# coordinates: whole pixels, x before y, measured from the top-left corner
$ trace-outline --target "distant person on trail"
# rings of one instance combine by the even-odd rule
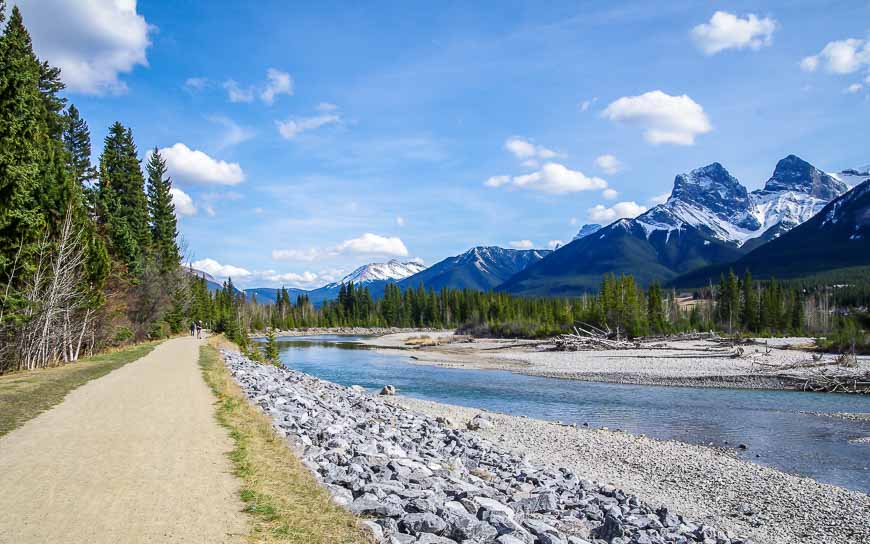
[[[201,319],[197,324],[197,338],[202,338],[203,325]]]
[[[191,336],[195,336],[196,330],[196,324],[193,320],[190,325],[190,334]]]

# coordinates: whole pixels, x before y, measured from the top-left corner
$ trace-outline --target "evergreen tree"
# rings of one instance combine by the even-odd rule
[[[171,180],[167,175],[166,164],[156,147],[147,163],[148,179],[148,207],[150,215],[152,245],[163,273],[177,269],[181,260],[177,243],[177,221],[171,193]]]
[[[19,8],[15,6],[0,40],[0,285],[12,284],[7,305],[15,306],[16,295],[15,284],[20,285],[32,270],[34,257],[44,221],[38,194],[48,138],[40,87],[41,68],[33,52],[30,36],[24,26]],[[0,13],[5,13],[5,4],[0,0]]]
[[[85,120],[80,117],[79,111],[74,105],[70,105],[64,117],[63,136],[64,147],[68,154],[67,161],[67,166],[74,179],[84,190],[88,190],[88,183],[97,176],[91,164],[91,145],[89,128]]]
[[[280,367],[279,349],[277,343],[277,337],[274,329],[270,328],[267,333],[267,340],[264,354],[266,361]]]
[[[742,295],[741,318],[741,322],[746,331],[754,331],[758,330],[758,305],[750,272],[746,270],[741,284],[743,293]]]
[[[100,160],[100,170],[97,191],[97,212],[101,223],[105,226],[113,254],[124,262],[130,271],[137,275],[142,269],[142,260],[150,244],[151,237],[148,222],[147,200],[144,191],[144,182],[136,149],[131,131],[118,122],[111,126],[104,143],[104,150]]]

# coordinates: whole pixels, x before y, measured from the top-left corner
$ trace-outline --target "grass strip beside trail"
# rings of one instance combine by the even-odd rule
[[[245,511],[252,516],[253,526],[247,541],[259,543],[367,543],[371,542],[354,515],[333,503],[328,492],[315,478],[283,438],[274,431],[270,419],[250,402],[231,376],[214,345],[201,346],[200,363],[205,379],[217,397],[216,418],[228,431],[235,445],[229,456],[234,466],[235,474],[242,480],[241,498],[246,505]]]
[[[154,349],[159,342],[149,342],[81,359],[76,362],[57,367],[12,373],[0,377],[0,436],[5,435],[41,413],[62,402],[68,393],[91,380],[101,377],[121,367],[146,355]]]

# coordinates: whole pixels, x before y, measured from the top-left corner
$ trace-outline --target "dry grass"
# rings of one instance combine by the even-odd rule
[[[405,345],[409,346],[422,347],[438,346],[441,342],[439,338],[433,338],[430,336],[417,336],[415,337],[410,337],[405,341]]]
[[[51,368],[17,372],[0,376],[0,436],[4,435],[45,411],[62,402],[69,392],[91,380],[101,377],[118,368],[147,355],[160,342],[148,342],[82,359],[76,362]]]
[[[206,380],[218,398],[216,415],[220,423],[228,429],[236,446],[230,454],[236,474],[242,481],[241,497],[253,521],[252,529],[247,541],[259,543],[367,543],[371,542],[354,515],[331,502],[329,493],[313,476],[283,438],[276,434],[269,418],[250,402],[235,382],[223,363],[216,346],[227,347],[232,346],[220,337],[214,337],[200,351],[200,363]]]

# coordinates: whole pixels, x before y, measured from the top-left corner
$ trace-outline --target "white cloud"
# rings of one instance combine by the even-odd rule
[[[220,140],[218,147],[220,149],[231,147],[252,139],[255,135],[254,131],[239,125],[227,117],[223,116],[211,116],[206,118],[212,122],[223,126],[226,130]]]
[[[516,137],[512,137],[505,141],[505,148],[520,160],[535,159],[549,159],[557,156],[556,152],[541,146],[532,143],[522,138]]]
[[[43,0],[35,1],[16,2],[20,8],[39,57],[62,70],[61,76],[68,90],[87,94],[124,93],[128,87],[118,76],[131,72],[137,65],[148,66],[146,51],[151,44],[148,34],[154,29],[137,10],[136,0]]]
[[[336,252],[343,254],[360,254],[404,257],[408,255],[408,251],[405,245],[399,237],[385,237],[370,233],[366,233],[359,237],[344,241],[335,248]]]
[[[694,27],[691,32],[691,36],[699,48],[707,55],[712,55],[728,49],[748,49],[757,50],[764,46],[771,45],[774,32],[778,25],[777,21],[769,17],[759,18],[753,14],[749,14],[744,18],[722,11],[716,11],[708,23],[700,24]]]
[[[648,200],[649,203],[654,205],[663,204],[670,198],[671,194],[670,192],[666,192],[652,197]]]
[[[496,188],[506,184],[510,183],[511,179],[510,176],[501,175],[499,176],[493,176],[487,179],[484,184],[485,186],[490,187]]]
[[[316,248],[310,248],[301,250],[291,249],[276,249],[272,251],[272,258],[275,260],[280,260],[297,261],[310,262],[316,260],[322,255],[322,251]]]
[[[576,217],[572,217],[569,222],[571,224],[569,225],[575,226],[578,224],[578,220]]]
[[[548,249],[554,250],[564,245],[564,242],[561,240],[550,240],[547,245]]]
[[[406,222],[406,220],[401,216],[397,216],[395,220],[397,225],[401,227],[405,226]]]
[[[532,249],[534,246],[533,242],[529,240],[518,240],[516,241],[510,241],[509,244],[511,248],[518,249],[524,249],[522,250]]]
[[[624,166],[613,154],[605,154],[597,157],[595,160],[595,165],[607,174],[615,174],[625,169]]]
[[[653,144],[667,143],[681,145],[694,145],[696,136],[712,131],[712,127],[708,118],[702,107],[687,95],[671,96],[659,90],[655,90],[636,96],[622,97],[613,102],[602,112],[602,116],[610,120],[639,125],[644,131],[644,136],[647,141]]]
[[[328,112],[337,110],[338,106],[332,103],[326,102],[320,102],[316,108],[319,111],[324,112]]]
[[[615,190],[611,188],[608,188],[602,191],[602,197],[607,200],[612,200],[618,197],[619,193]]]
[[[298,286],[301,285],[309,285],[317,281],[319,277],[318,274],[309,271],[305,271],[300,274],[292,272],[286,273],[279,273],[272,270],[268,270],[256,273],[256,276],[261,278],[266,281],[274,283],[286,283]]]
[[[846,88],[844,92],[852,94],[860,93],[863,89],[863,85],[860,83],[853,83]]]
[[[229,101],[235,103],[248,103],[254,101],[254,92],[252,87],[242,88],[235,80],[228,80],[224,82],[223,87],[227,92]]]
[[[208,79],[204,77],[192,77],[185,80],[184,85],[185,90],[192,92],[197,92],[202,90],[209,86],[210,83]]]
[[[484,184],[489,187],[497,187],[506,185],[540,191],[550,194],[561,194],[607,188],[607,181],[597,177],[589,177],[579,171],[572,170],[558,163],[545,163],[539,171],[506,179],[507,176],[496,176],[488,179]]]
[[[177,179],[208,184],[229,185],[235,185],[244,181],[245,175],[239,163],[230,163],[220,160],[216,160],[205,153],[197,150],[192,150],[182,143],[177,143],[171,147],[161,149],[160,153],[166,161],[169,172]]]
[[[314,116],[294,119],[289,119],[285,121],[276,121],[279,132],[284,139],[293,139],[300,134],[309,130],[314,130],[327,125],[340,123],[342,117],[338,114],[331,113]]]
[[[274,101],[275,97],[282,94],[292,96],[294,91],[294,83],[290,74],[278,70],[270,67],[267,71],[267,76],[268,82],[265,88],[260,95],[262,101],[271,105]]]
[[[632,201],[620,202],[609,208],[599,204],[587,210],[589,219],[594,222],[599,223],[608,223],[621,218],[632,218],[646,211],[647,208]]]
[[[596,97],[591,98],[593,99],[589,99],[581,101],[578,106],[581,112],[585,112],[589,110],[589,108],[599,99]]]
[[[197,210],[191,197],[179,188],[174,187],[170,189],[173,204],[177,214],[183,216],[191,216],[196,215]]]
[[[212,205],[211,204],[207,204],[203,207],[205,211],[208,216],[212,217],[216,216],[216,212]]]
[[[192,267],[210,274],[214,276],[224,278],[231,277],[244,278],[252,275],[252,272],[240,267],[226,264],[222,264],[215,260],[206,257],[206,259],[198,260],[191,263]]]
[[[819,66],[823,66],[828,72],[836,74],[846,74],[853,73],[864,67],[870,66],[870,41],[852,38],[844,40],[829,42],[818,54],[806,57],[801,61],[800,65],[803,70],[809,72],[815,71]]]

